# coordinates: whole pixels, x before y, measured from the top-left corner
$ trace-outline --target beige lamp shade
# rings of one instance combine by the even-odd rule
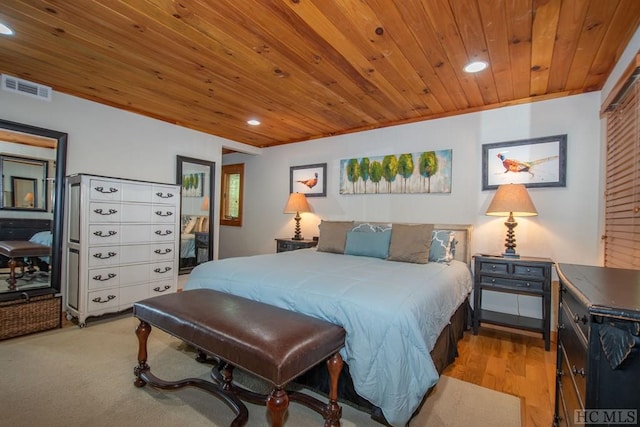
[[[536,216],[538,213],[534,205],[524,184],[506,184],[499,186],[486,212],[486,215],[497,216],[510,216],[510,214],[514,216]]]
[[[201,206],[201,210],[204,211],[208,211],[210,206],[210,201],[209,196],[205,196],[203,202]]]
[[[291,193],[288,200],[283,213],[293,213],[306,212],[310,212],[310,208],[308,204],[307,200],[304,194],[300,193]]]

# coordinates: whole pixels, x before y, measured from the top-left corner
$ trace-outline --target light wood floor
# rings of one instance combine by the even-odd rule
[[[555,389],[556,352],[552,341],[550,352],[544,351],[544,342],[540,336],[527,336],[519,333],[485,327],[481,327],[476,337],[468,330],[459,344],[459,356],[454,363],[444,371],[445,375],[522,398],[522,427],[551,427],[553,418]]]

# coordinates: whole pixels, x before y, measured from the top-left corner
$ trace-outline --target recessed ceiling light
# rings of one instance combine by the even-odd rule
[[[5,35],[13,35],[14,33],[14,31],[6,25],[2,23],[0,23],[0,34]]]
[[[475,62],[468,63],[463,69],[465,72],[470,73],[476,73],[482,71],[488,67],[488,63],[483,61],[473,61]]]
[[[261,124],[262,123],[258,120],[255,119],[251,119],[247,121],[247,125],[248,124],[252,126],[257,126]]]

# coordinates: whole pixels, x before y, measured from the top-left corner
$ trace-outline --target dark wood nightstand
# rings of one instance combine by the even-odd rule
[[[276,239],[276,249],[278,253],[281,252],[291,251],[300,249],[309,248],[315,247],[319,242],[315,240],[304,240],[282,239]]]
[[[549,351],[550,346],[551,279],[553,260],[546,258],[535,258],[531,257],[509,258],[496,256],[474,255],[474,295],[473,334],[477,335],[478,327],[482,322],[532,331],[542,333],[545,343],[545,350]],[[483,290],[487,291],[517,294],[540,297],[542,306],[542,319],[528,317],[481,309]]]

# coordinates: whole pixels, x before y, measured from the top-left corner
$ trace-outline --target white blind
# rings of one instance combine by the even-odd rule
[[[607,144],[605,210],[604,263],[606,267],[640,269],[640,107],[640,84],[636,81],[619,102],[607,115]]]

